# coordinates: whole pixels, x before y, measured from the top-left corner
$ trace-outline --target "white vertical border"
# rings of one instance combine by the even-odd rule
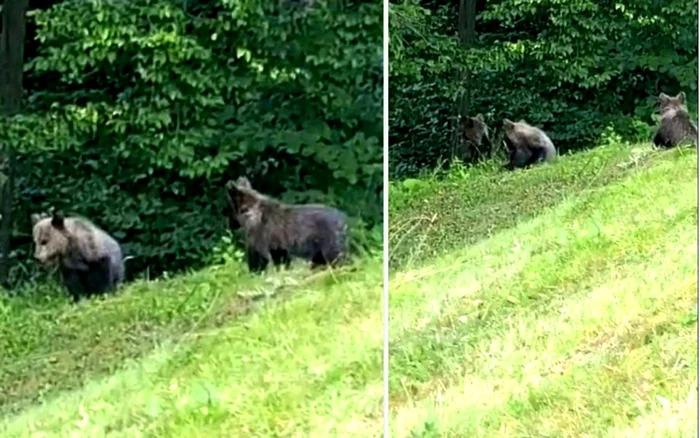
[[[389,27],[389,0],[383,0],[383,118],[383,238],[383,326],[384,332],[383,337],[384,341],[383,352],[383,400],[384,422],[384,438],[389,438],[389,318],[389,178],[388,174],[389,142]]]

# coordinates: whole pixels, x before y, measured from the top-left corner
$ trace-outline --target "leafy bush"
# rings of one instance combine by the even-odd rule
[[[691,112],[697,109],[697,1],[674,0],[663,2],[648,0],[553,2],[542,0],[497,0],[477,3],[476,40],[471,48],[462,50],[457,37],[458,3],[439,1],[404,1],[391,4],[390,27],[391,48],[390,165],[393,178],[408,176],[433,167],[442,158],[448,158],[450,151],[450,120],[457,112],[456,103],[468,84],[471,91],[466,110],[471,114],[483,112],[491,129],[500,128],[502,118],[523,119],[546,130],[560,151],[578,150],[598,141],[605,129],[612,129],[627,141],[649,140],[637,122],[652,124],[657,95],[662,91],[669,94],[686,91]],[[464,67],[471,70],[471,84],[459,83],[456,72]]]

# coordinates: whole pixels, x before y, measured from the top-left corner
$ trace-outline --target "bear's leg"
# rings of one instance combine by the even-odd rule
[[[668,147],[669,143],[661,129],[659,129],[656,133],[653,139],[653,142],[655,146],[660,147]]]
[[[321,252],[318,252],[312,257],[311,262],[312,264],[310,269],[315,270],[328,265],[328,262]]]
[[[62,268],[61,272],[62,274],[64,284],[70,293],[72,297],[74,302],[78,302],[85,294],[86,292],[83,281],[83,272],[77,270]]]
[[[86,275],[86,286],[88,294],[102,294],[111,291],[113,287],[113,277],[112,266],[108,257],[106,257],[98,261],[90,264],[90,269]]]
[[[527,167],[533,155],[531,151],[527,149],[521,148],[516,148],[511,152],[510,159],[510,168],[513,169],[519,168],[523,168]]]
[[[337,266],[344,262],[345,252],[343,243],[337,239],[332,239],[323,243],[319,256],[315,259],[319,262],[323,262],[324,265]]]
[[[524,167],[528,167],[533,165],[539,162],[544,160],[545,155],[545,151],[541,148],[536,148],[538,149],[532,149],[529,157]]]
[[[312,265],[312,269],[316,269],[328,265],[331,261],[335,251],[334,252],[333,240],[326,238],[318,239],[315,243],[312,257],[311,258]]]
[[[291,256],[286,250],[282,259],[283,264],[286,269],[289,269],[291,264]]]
[[[262,273],[266,268],[268,264],[268,260],[260,254],[253,248],[247,248],[246,253],[248,268],[251,273]]]
[[[281,249],[277,249],[270,252],[275,266],[286,268],[289,269],[291,262],[291,258],[288,251]]]

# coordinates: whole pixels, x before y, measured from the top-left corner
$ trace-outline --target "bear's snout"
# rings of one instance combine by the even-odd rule
[[[39,250],[35,252],[34,257],[37,260],[42,263],[47,263],[49,260],[49,258],[45,251],[44,251]]]

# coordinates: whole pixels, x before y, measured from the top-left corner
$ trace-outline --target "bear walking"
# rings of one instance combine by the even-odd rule
[[[660,106],[659,110],[661,117],[660,125],[654,137],[653,142],[656,146],[667,148],[672,148],[684,142],[688,142],[697,145],[697,140],[698,132],[697,127],[691,120],[685,103],[686,97],[685,92],[680,92],[677,96],[673,97],[661,93],[659,97],[660,101]]]
[[[259,272],[264,271],[268,263],[262,256],[251,247],[246,244],[246,257],[250,272]],[[232,232],[236,232],[241,228],[241,224],[238,220],[239,207],[236,204],[236,200],[232,197],[227,184],[226,196],[230,208],[229,221],[229,226]],[[270,253],[274,266],[280,266],[289,267],[291,263],[291,258],[287,250],[281,249],[271,249]],[[246,189],[253,189],[250,181],[244,176],[237,178],[234,184]]]
[[[32,216],[35,250],[34,257],[41,263],[46,266],[58,263],[65,285],[75,301],[96,294],[101,294],[114,290],[118,284],[124,281],[124,262],[120,245],[113,237],[87,219],[80,217],[66,217],[59,212],[50,217]]]
[[[504,140],[510,153],[510,161],[506,167],[510,169],[528,167],[537,163],[544,162],[551,162],[556,158],[557,152],[550,138],[540,129],[523,122],[525,121],[514,122],[504,118],[503,124],[503,128],[505,136]]]
[[[248,267],[251,272],[262,272],[271,261],[275,265],[289,266],[292,256],[311,261],[314,268],[325,265],[335,265],[346,261],[348,250],[348,229],[346,216],[335,208],[315,204],[295,205],[287,204],[261,194],[253,189],[247,179],[240,178],[236,181],[229,181],[226,185],[228,200],[237,223],[243,230],[245,236]]]

